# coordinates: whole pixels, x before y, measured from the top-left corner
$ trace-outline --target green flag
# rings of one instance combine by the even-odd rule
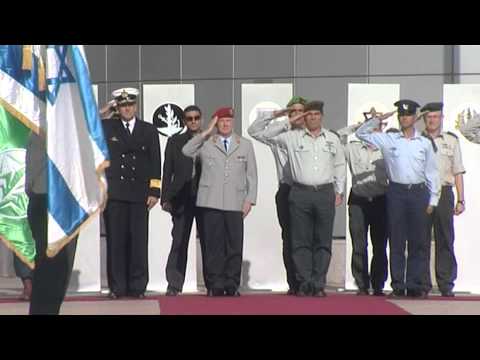
[[[27,217],[28,197],[25,192],[25,167],[26,149],[31,129],[38,130],[35,125],[38,109],[36,100],[38,85],[38,62],[32,50],[34,46],[10,45],[0,45],[0,238],[8,248],[12,250],[23,262],[33,269],[35,256],[35,245]]]
[[[7,247],[14,251],[20,259],[32,268],[35,255],[35,247],[28,221],[27,216],[28,197],[25,193],[25,161],[26,147],[30,131],[27,127],[0,105],[0,235]]]

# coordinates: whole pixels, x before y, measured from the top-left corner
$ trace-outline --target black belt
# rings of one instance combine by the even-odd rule
[[[422,189],[426,188],[425,183],[413,184],[402,184],[393,182],[389,182],[390,186],[392,186],[400,188],[406,190],[413,190]]]
[[[334,184],[330,183],[319,185],[306,185],[298,183],[293,183],[293,186],[300,189],[304,190],[317,191],[321,191],[330,189],[334,186],[332,185]]]

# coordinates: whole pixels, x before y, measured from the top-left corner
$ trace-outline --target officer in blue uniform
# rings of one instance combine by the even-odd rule
[[[377,147],[382,151],[385,161],[389,182],[389,187],[387,191],[387,209],[390,238],[390,266],[393,292],[389,296],[394,298],[406,296],[424,299],[428,293],[423,279],[428,268],[428,258],[427,253],[428,247],[427,228],[428,216],[438,204],[440,193],[439,173],[435,155],[436,147],[431,139],[422,135],[415,127],[417,109],[420,105],[410,100],[400,100],[394,104],[398,109],[398,118],[401,130],[396,132],[380,133],[373,131],[379,126],[381,119],[373,118],[362,125],[356,132],[358,138]],[[407,245],[408,255],[405,259],[405,249]]]

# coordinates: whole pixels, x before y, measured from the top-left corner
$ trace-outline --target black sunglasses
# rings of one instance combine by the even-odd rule
[[[186,121],[199,120],[200,120],[200,116],[195,116],[193,117],[189,116],[185,118]]]

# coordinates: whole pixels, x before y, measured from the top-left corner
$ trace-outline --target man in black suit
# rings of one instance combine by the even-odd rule
[[[161,203],[163,209],[171,214],[173,223],[172,236],[172,244],[166,268],[166,275],[168,283],[166,296],[175,296],[182,292],[185,276],[187,261],[188,245],[193,221],[195,217],[198,231],[202,229],[199,211],[195,204],[201,169],[200,158],[193,159],[183,155],[182,148],[191,138],[201,132],[201,111],[199,107],[192,105],[185,108],[183,118],[187,131],[182,134],[176,134],[169,139],[166,146],[163,173]],[[199,237],[203,256],[203,236]]]
[[[120,119],[106,119],[102,121],[107,140],[111,159],[110,167],[106,169],[108,184],[108,200],[104,215],[107,235],[107,273],[110,292],[110,297],[115,299],[119,297],[128,296],[143,298],[148,281],[148,213],[159,200],[161,183],[160,148],[157,130],[154,126],[141,120],[135,116],[137,108],[136,101],[139,90],[131,88],[117,89],[112,93],[119,111]]]

